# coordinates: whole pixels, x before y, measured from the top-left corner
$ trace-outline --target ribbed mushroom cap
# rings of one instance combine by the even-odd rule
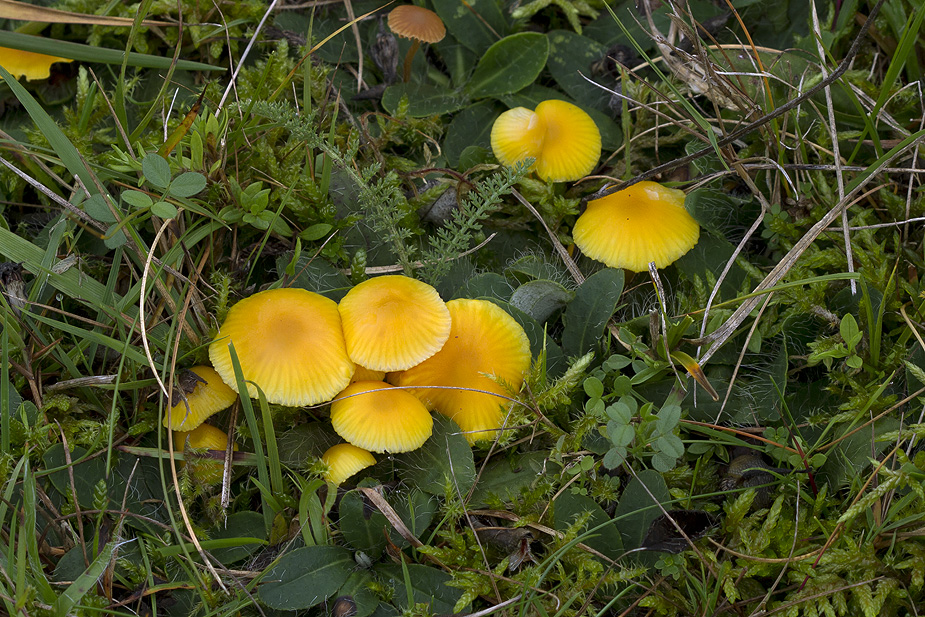
[[[375,371],[357,364],[354,374],[351,379],[350,383],[354,383],[360,381],[385,381],[386,371]]]
[[[601,151],[601,138],[599,130],[591,117],[577,106],[561,100],[548,100],[540,103],[534,112],[522,107],[510,109],[499,116],[492,127],[491,142],[493,151],[500,162],[509,166],[531,157],[535,159],[533,168],[541,179],[555,182],[576,180],[590,173],[598,162]]]
[[[343,443],[331,447],[322,455],[322,459],[328,466],[328,471],[325,478],[334,484],[339,485],[358,472],[375,464],[376,460],[372,454],[366,450],[348,443]]]
[[[173,435],[174,447],[176,451],[182,451],[186,454],[190,450],[194,449],[205,450],[219,450],[223,451],[227,449],[228,434],[224,431],[208,424],[202,424],[191,431],[175,431]],[[191,477],[204,484],[214,484],[221,482],[224,468],[223,461],[211,458],[190,456],[183,462],[189,465],[188,471]],[[239,450],[236,442],[233,446],[234,451]]]
[[[4,47],[0,47],[0,65],[15,77],[24,77],[28,81],[45,79],[49,77],[51,65],[58,62],[73,62],[73,59],[51,56],[43,54]]]
[[[469,388],[507,396],[508,392],[499,381],[515,390],[520,388],[531,359],[529,342],[521,326],[503,309],[491,302],[482,300],[458,299],[447,302],[452,318],[452,329],[448,341],[438,353],[416,366],[390,377],[400,386],[448,386],[454,389],[431,389],[409,390],[428,406],[450,417],[465,431],[470,442],[494,438],[496,429],[500,428],[508,401],[498,396],[455,388]]]
[[[210,416],[230,406],[237,398],[237,393],[228,386],[214,369],[208,366],[196,366],[179,373],[176,377],[175,391],[183,391],[187,403],[180,399],[165,416],[162,425],[176,431],[191,431],[199,426]]]
[[[425,283],[405,276],[393,275],[369,279],[352,288],[340,302],[339,309],[348,353],[357,364],[372,370],[385,371],[403,370],[417,364],[436,353],[447,340],[450,330],[450,314],[436,290]]]
[[[588,202],[587,209],[577,220],[572,232],[575,243],[586,255],[611,267],[627,269],[638,272],[647,271],[649,263],[654,261],[658,269],[668,266],[695,246],[699,238],[699,225],[684,207],[685,194],[681,191],[664,187],[654,182],[644,181],[599,199]]]
[[[227,317],[210,349],[210,360],[227,385],[237,389],[228,343],[233,343],[245,378],[258,384],[270,402],[290,406],[310,405],[328,401],[349,383],[355,366],[347,354],[336,303],[318,294],[301,289],[286,288],[260,292],[235,304],[229,311]],[[257,397],[257,389],[248,383],[249,396]]]
[[[432,434],[433,419],[420,400],[407,392],[382,382],[365,381],[352,384],[339,394],[331,406],[331,420],[334,430],[349,443],[372,452],[404,452],[418,449]]]
[[[413,5],[400,5],[391,10],[388,16],[388,27],[398,36],[411,39],[415,39],[428,43],[435,43],[440,41],[445,37],[446,31],[445,25],[439,16],[431,10]]]

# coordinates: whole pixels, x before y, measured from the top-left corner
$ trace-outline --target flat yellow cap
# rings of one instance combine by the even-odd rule
[[[227,317],[209,351],[212,364],[225,382],[236,391],[236,385],[229,347],[233,343],[245,379],[256,383],[264,392],[269,402],[290,406],[310,405],[329,401],[350,382],[355,366],[347,354],[337,304],[321,295],[301,289],[285,288],[260,292],[235,304],[229,311]],[[253,398],[258,396],[253,384],[248,384],[249,395]]]
[[[504,411],[509,401],[501,397],[510,395],[502,383],[515,390],[520,389],[531,360],[529,342],[521,326],[504,310],[488,300],[457,299],[447,303],[452,319],[450,338],[440,351],[420,364],[390,377],[398,386],[443,386],[449,388],[415,389],[409,390],[428,406],[451,418],[465,431],[470,442],[494,438],[503,421]]]
[[[163,425],[175,431],[191,431],[201,425],[208,417],[230,406],[237,398],[237,393],[228,386],[214,369],[208,366],[195,366],[176,375],[174,391],[183,393],[185,400],[179,395],[174,398],[180,399],[165,416]]]
[[[351,444],[373,452],[405,452],[414,450],[421,446],[432,434],[433,419],[424,405],[412,394],[383,382],[361,381],[350,385],[331,403],[331,420],[334,431]]]
[[[339,303],[339,309],[348,353],[356,364],[377,371],[393,371],[406,369],[417,364],[436,353],[447,340],[450,330],[450,314],[436,290],[426,283],[402,275],[390,275],[369,279],[352,288]]]
[[[334,484],[339,485],[358,472],[375,464],[376,460],[372,454],[366,450],[348,443],[343,443],[331,447],[322,455],[322,459],[328,466],[328,471],[325,478]]]

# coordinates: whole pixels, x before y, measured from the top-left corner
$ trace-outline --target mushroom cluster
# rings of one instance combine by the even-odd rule
[[[376,461],[372,453],[398,453],[418,449],[432,434],[434,410],[455,420],[471,443],[494,438],[502,427],[507,395],[520,389],[531,358],[528,340],[521,326],[500,307],[486,300],[459,299],[445,303],[433,287],[409,277],[395,275],[372,278],[352,288],[338,304],[313,292],[300,289],[277,289],[260,292],[232,306],[208,352],[214,368],[196,366],[178,380],[183,393],[165,417],[164,424],[175,431],[193,431],[210,415],[231,405],[238,393],[232,357],[236,357],[250,397],[256,397],[259,389],[269,402],[296,407],[331,402],[330,417],[333,430],[347,442],[324,453],[329,480],[337,484]]]

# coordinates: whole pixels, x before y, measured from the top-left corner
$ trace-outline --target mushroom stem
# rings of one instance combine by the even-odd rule
[[[415,39],[406,55],[403,67],[403,82],[407,83],[409,81],[410,77],[412,62],[414,56],[420,46],[420,40]]]

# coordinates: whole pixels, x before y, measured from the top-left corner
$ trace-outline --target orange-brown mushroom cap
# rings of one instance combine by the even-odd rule
[[[450,330],[450,314],[436,290],[425,283],[405,276],[393,275],[369,279],[352,288],[340,302],[339,309],[348,353],[358,365],[377,371],[394,371],[410,368],[436,353],[447,340]]]
[[[512,166],[528,158],[535,158],[532,168],[540,178],[553,182],[577,180],[590,173],[596,165],[600,157],[602,143],[599,130],[593,119],[580,108],[568,102],[557,100],[548,100],[540,103],[534,112],[522,107],[511,109],[501,114],[492,126],[491,143],[494,154],[501,163]]]
[[[331,420],[334,430],[349,443],[372,452],[404,452],[418,449],[432,434],[433,418],[419,399],[403,390],[382,382],[365,381],[349,385],[331,405]]]
[[[599,199],[588,202],[586,211],[578,218],[573,229],[573,237],[576,244],[586,255],[611,267],[627,269],[638,272],[647,271],[649,262],[655,262],[656,268],[664,268],[682,256],[695,246],[699,238],[699,225],[684,207],[685,194],[679,190],[664,187],[655,182],[643,181]]]
[[[445,387],[409,390],[428,406],[453,419],[465,433],[470,442],[494,438],[503,421],[504,411],[508,404],[509,389],[519,390],[531,360],[529,342],[521,326],[503,309],[491,302],[483,300],[459,299],[447,302],[452,318],[451,336],[439,352],[424,362],[392,377],[399,386],[441,386]]]
[[[282,288],[260,292],[235,304],[230,310],[215,340],[210,346],[210,358],[214,367],[228,385],[237,388],[228,344],[233,343],[245,379],[254,382],[263,390],[269,402],[290,406],[309,405],[329,401],[348,384],[355,368],[346,351],[337,304],[321,295],[301,289]],[[250,397],[257,397],[257,389],[249,383],[248,388]]]
[[[406,38],[419,40],[428,43],[435,43],[440,41],[445,37],[446,31],[445,25],[439,16],[431,10],[413,5],[400,5],[391,10],[388,16],[388,26],[396,35]]]
[[[334,484],[339,485],[358,472],[375,464],[375,458],[369,451],[348,443],[343,443],[330,447],[322,456],[322,460],[329,466],[325,478]]]
[[[191,392],[185,392],[186,388],[181,374],[177,376],[175,390],[179,388],[184,391],[186,401],[181,400],[164,416],[163,425],[175,431],[191,431],[201,425],[208,417],[230,406],[237,398],[237,393],[228,386],[214,369],[208,366],[195,366],[188,370],[194,374]]]

